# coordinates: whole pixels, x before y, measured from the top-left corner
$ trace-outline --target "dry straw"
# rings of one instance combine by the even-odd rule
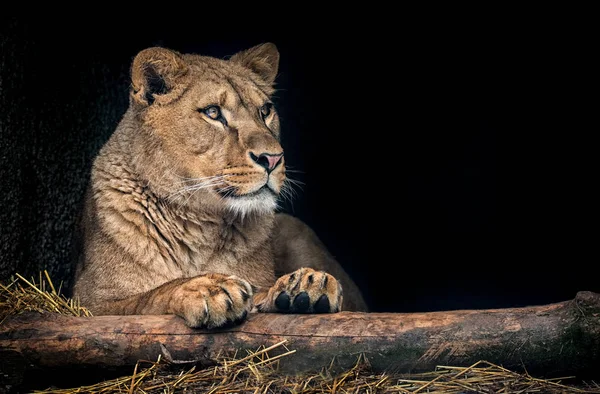
[[[87,309],[79,304],[77,300],[69,299],[61,294],[62,283],[57,290],[46,270],[43,274],[40,272],[38,282],[33,278],[29,280],[18,274],[6,285],[0,284],[0,325],[7,316],[17,314],[28,311],[34,311],[42,313],[49,312],[59,313],[64,315],[81,316],[92,316],[91,312]]]
[[[208,367],[187,363],[173,362],[160,358],[156,361],[139,361],[133,370],[132,375],[105,381],[90,386],[71,388],[53,388],[37,392],[66,394],[77,393],[243,393],[436,393],[442,394],[459,393],[503,393],[507,394],[526,393],[600,393],[600,386],[594,382],[568,386],[562,382],[573,377],[566,377],[546,380],[533,377],[526,373],[518,373],[486,361],[480,361],[468,367],[438,366],[434,371],[419,374],[373,373],[367,359],[361,355],[353,367],[341,373],[333,373],[331,366],[317,374],[287,375],[278,371],[279,361],[295,352],[286,347],[284,340],[271,346],[258,349],[242,357],[220,357],[213,366]],[[66,298],[53,285],[46,271],[37,281],[24,279],[20,274],[7,285],[0,285],[0,317],[2,321],[8,316],[26,311],[51,312],[77,316],[91,316],[90,312],[75,301]]]
[[[216,366],[199,370],[194,366],[186,368],[174,373],[170,364],[161,360],[154,362],[138,362],[132,375],[90,386],[68,389],[54,389],[39,392],[61,394],[84,393],[174,393],[178,392],[197,393],[403,393],[508,393],[600,393],[600,386],[593,384],[582,387],[568,386],[560,383],[566,378],[545,380],[514,372],[488,362],[482,361],[468,367],[439,366],[434,372],[413,375],[373,374],[365,357],[360,357],[354,366],[341,374],[333,374],[329,369],[325,369],[318,374],[293,376],[278,373],[278,360],[295,352],[285,347],[285,340],[267,348],[259,349],[240,359],[221,359]],[[282,349],[277,349],[282,347],[284,352],[276,356],[270,356],[269,352]]]

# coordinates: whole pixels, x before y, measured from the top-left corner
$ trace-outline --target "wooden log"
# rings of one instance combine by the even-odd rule
[[[25,314],[7,319],[0,327],[0,360],[22,360],[23,365],[14,368],[92,366],[114,366],[134,365],[139,359],[155,361],[159,355],[169,353],[172,359],[207,361],[225,353],[271,345],[285,339],[288,348],[297,350],[295,354],[282,358],[280,367],[287,372],[313,371],[329,365],[335,357],[337,367],[346,368],[355,363],[360,353],[365,355],[375,371],[416,372],[433,370],[436,365],[468,366],[479,360],[485,360],[508,368],[523,367],[542,376],[554,376],[566,374],[590,375],[600,363],[600,294],[580,291],[574,300],[542,306],[488,310],[469,310],[423,313],[348,313],[311,315],[251,314],[247,322],[237,327],[210,331],[188,328],[177,316],[101,316],[89,318],[68,317],[56,314]]]

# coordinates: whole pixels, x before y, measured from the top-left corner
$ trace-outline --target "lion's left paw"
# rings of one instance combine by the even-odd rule
[[[302,268],[292,273],[281,277],[277,281],[274,286],[270,288],[267,295],[263,301],[257,304],[257,308],[261,312],[304,313],[335,313],[341,310],[343,294],[341,284],[331,275],[322,271],[316,271],[310,268]]]

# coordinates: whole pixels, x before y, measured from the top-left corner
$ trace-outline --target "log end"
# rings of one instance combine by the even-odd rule
[[[589,291],[579,291],[574,300],[580,310],[586,314],[591,314],[593,315],[600,314],[600,294]]]

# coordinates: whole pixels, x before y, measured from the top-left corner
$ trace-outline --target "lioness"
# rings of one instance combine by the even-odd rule
[[[266,43],[236,54],[228,60],[181,53],[158,47],[145,49],[135,57],[131,69],[130,105],[114,133],[94,161],[82,219],[82,253],[77,268],[74,295],[95,314],[177,314],[190,326],[212,328],[241,322],[249,311],[268,312],[319,313],[366,309],[366,305],[356,285],[327,251],[311,229],[297,219],[285,214],[276,214],[277,200],[286,182],[284,153],[279,142],[280,124],[271,98],[280,55],[274,44]]]

